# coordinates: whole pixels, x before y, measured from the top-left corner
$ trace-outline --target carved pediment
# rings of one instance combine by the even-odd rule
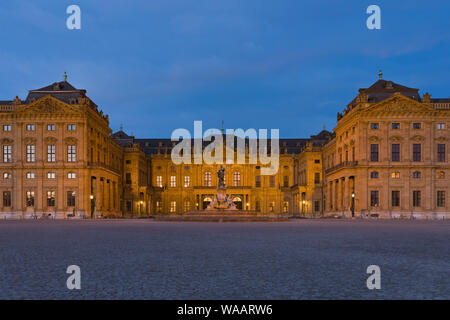
[[[68,137],[64,139],[64,142],[67,144],[76,144],[77,142],[79,140],[74,137]]]
[[[13,140],[9,138],[5,138],[1,140],[2,144],[12,144],[13,142]]]
[[[75,107],[69,105],[49,95],[46,96],[20,108],[16,110],[16,113],[25,114],[62,114],[66,115],[71,114],[83,114],[80,110]]]
[[[409,139],[412,141],[418,142],[425,141],[425,137],[424,137],[420,135],[415,135]]]
[[[379,142],[382,140],[377,136],[371,136],[367,139],[371,142]]]
[[[444,136],[438,136],[440,137],[436,137],[435,140],[440,142],[444,142],[448,140],[448,138]]]
[[[35,144],[37,140],[35,139],[37,138],[31,137],[27,137],[23,139],[24,144],[26,145],[30,145]]]
[[[44,141],[48,144],[55,144],[57,142],[57,138],[53,137],[48,137],[44,138]]]
[[[387,113],[404,113],[402,114],[411,113],[422,113],[426,112],[435,111],[434,109],[426,105],[412,99],[406,97],[400,94],[394,94],[393,96],[380,102],[373,105],[366,109],[366,112]]]
[[[394,142],[400,142],[404,139],[400,136],[391,136],[389,139],[389,141]]]

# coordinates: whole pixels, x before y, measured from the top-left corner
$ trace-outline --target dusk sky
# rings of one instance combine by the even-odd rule
[[[140,138],[169,138],[175,128],[186,128],[193,132],[193,120],[203,120],[204,128],[220,128],[223,119],[227,128],[280,128],[280,138],[303,138],[318,133],[325,124],[330,131],[335,126],[336,116],[357,93],[358,88],[368,87],[378,79],[378,70],[382,68],[385,79],[419,89],[421,94],[428,91],[436,98],[450,97],[450,1],[440,1],[300,1],[296,0],[264,1],[227,0],[101,1],[84,0],[58,1],[18,1],[0,2],[0,100],[11,100],[17,95],[24,100],[28,90],[42,87],[63,79],[64,72],[68,72],[68,81],[77,88],[86,89],[89,97],[110,116],[110,126],[115,132],[122,123],[126,132]],[[67,30],[66,25],[66,8],[73,3],[81,7],[81,30]],[[371,3],[381,7],[381,30],[369,30],[366,26],[366,9]]]

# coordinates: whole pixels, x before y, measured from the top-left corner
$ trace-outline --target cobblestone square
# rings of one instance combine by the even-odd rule
[[[191,223],[157,222],[150,220],[48,221],[0,221],[0,299],[450,299],[450,221],[334,220],[301,220],[278,223]],[[368,290],[366,286],[366,268],[370,265],[379,265],[381,269],[381,290]],[[66,268],[70,265],[78,265],[81,269],[81,290],[68,290]]]

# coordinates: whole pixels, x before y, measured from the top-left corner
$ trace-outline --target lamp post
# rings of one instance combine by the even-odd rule
[[[354,209],[355,200],[355,195],[354,190],[351,195],[352,199],[351,209],[352,215],[352,219],[354,216],[355,207]]]
[[[302,212],[304,216],[305,214],[305,207],[306,201],[304,200],[302,200]]]
[[[143,207],[143,202],[141,199],[140,204],[140,216],[142,216],[142,213],[143,209],[142,211]]]
[[[95,198],[91,193],[90,197],[91,203],[91,219],[95,218],[94,217],[95,209]]]

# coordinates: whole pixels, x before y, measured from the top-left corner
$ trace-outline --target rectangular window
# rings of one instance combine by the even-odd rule
[[[48,124],[47,126],[47,130],[50,131],[55,131],[55,125],[53,124]]]
[[[50,162],[55,162],[56,160],[56,158],[55,145],[47,145],[47,161]]]
[[[34,179],[35,177],[35,173],[33,172],[27,172],[26,176],[28,180],[29,179]]]
[[[412,176],[413,176],[414,179],[420,179],[421,177],[421,172],[419,171],[414,171]]]
[[[26,146],[27,154],[27,162],[35,162],[35,145],[28,145]]]
[[[392,123],[392,129],[396,130],[399,129],[400,129],[400,123]]]
[[[171,201],[170,204],[170,213],[176,213],[176,201]]]
[[[413,123],[413,129],[420,129],[421,127],[421,123]]]
[[[10,132],[12,129],[11,125],[5,125],[4,124],[3,129],[5,132]]]
[[[6,163],[12,162],[12,146],[10,145],[4,145],[3,148],[3,161]]]
[[[288,176],[284,176],[283,179],[283,186],[285,187],[289,187],[289,178]]]
[[[445,191],[437,191],[437,207],[445,207]]]
[[[413,144],[413,161],[421,161],[421,144]]]
[[[399,179],[400,177],[400,172],[392,172],[391,174],[391,178],[394,179]]]
[[[393,207],[397,207],[400,206],[400,191],[392,191],[392,205]]]
[[[210,172],[205,172],[204,177],[204,186],[208,186],[208,187],[212,185],[211,174]]]
[[[370,147],[370,161],[377,162],[379,158],[379,154],[378,149],[379,145],[377,144],[371,144]]]
[[[255,176],[255,187],[261,187],[261,176]]]
[[[131,201],[126,201],[126,211],[130,212],[131,210],[132,212],[132,205]]]
[[[392,144],[392,156],[391,154],[392,160],[393,162],[397,162],[400,161],[400,144]]]
[[[3,194],[3,207],[11,207],[11,191],[4,191]]]
[[[26,126],[26,130],[29,131],[34,131],[35,129],[35,125],[33,124],[27,124]]]
[[[190,176],[184,176],[184,187],[190,187]]]
[[[67,126],[69,132],[70,131],[75,131],[76,129],[76,125],[74,124],[70,124]]]
[[[74,207],[75,205],[76,195],[75,191],[67,191],[67,206],[70,207]]]
[[[437,147],[437,161],[441,162],[445,162],[445,144],[438,144]]]
[[[379,175],[378,171],[373,171],[371,172],[370,173],[370,178],[375,179],[379,178]]]
[[[379,206],[379,193],[376,189],[375,191],[371,191],[370,193],[370,197],[371,205],[372,207],[376,207]]]
[[[176,176],[170,176],[170,187],[176,187]]]
[[[55,179],[56,177],[56,176],[55,172],[48,172],[47,174],[47,178],[50,179]]]
[[[76,145],[68,145],[68,162],[76,162]]]
[[[379,124],[377,123],[371,123],[370,126],[371,129],[375,130],[379,128]]]
[[[413,207],[420,207],[421,205],[421,191],[413,191]]]
[[[126,184],[131,184],[132,183],[131,178],[131,173],[126,173],[126,177],[125,181],[126,179]]]
[[[55,206],[55,202],[56,192],[54,191],[47,191],[47,206],[49,207],[53,207]]]
[[[444,130],[445,128],[445,124],[443,123],[438,123],[437,125],[437,129],[440,130]]]
[[[162,176],[157,176],[156,179],[156,186],[162,188],[163,186]]]
[[[321,173],[317,172],[315,173],[314,174],[314,183],[316,184],[320,184],[320,174]]]
[[[76,177],[76,173],[74,172],[69,172],[67,177],[69,178],[67,179],[75,179]]]
[[[35,195],[34,191],[26,191],[26,205],[27,207],[31,207],[34,206],[34,201]]]
[[[314,210],[315,212],[319,212],[320,210],[320,202],[319,200],[315,200],[314,203]]]
[[[275,187],[275,176],[270,176],[269,179],[269,183],[270,187]]]

